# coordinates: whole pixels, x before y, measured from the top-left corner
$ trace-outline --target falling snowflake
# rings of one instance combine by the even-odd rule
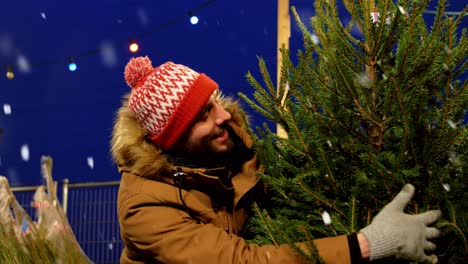
[[[380,22],[380,12],[376,11],[370,12],[371,18],[372,23],[376,24]],[[387,11],[385,18],[385,24],[390,25],[392,21],[393,17],[392,13],[388,12]]]
[[[451,190],[450,185],[448,183],[444,183],[443,185],[442,183],[443,188],[448,192]]]
[[[137,11],[137,16],[140,23],[145,26],[148,25],[149,21],[147,13],[143,8],[138,8]]]
[[[311,34],[311,39],[314,44],[318,45],[320,42],[319,37],[315,34]]]
[[[377,11],[373,11],[375,12],[371,12],[371,21],[375,24],[379,22],[379,12]]]
[[[448,55],[450,55],[451,54],[451,50],[446,44],[444,47],[444,52]]]
[[[45,21],[47,19],[46,14],[43,12],[41,12],[41,16]]]
[[[104,65],[111,68],[117,66],[118,61],[115,48],[113,44],[110,42],[105,42],[101,44],[101,45],[100,53],[101,59]]]
[[[30,73],[31,71],[31,67],[29,62],[25,56],[20,54],[17,58],[17,65],[20,72],[26,73]]]
[[[11,106],[9,104],[5,104],[4,103],[3,108],[5,115],[9,115],[12,113]]]
[[[371,87],[372,82],[371,81],[367,75],[366,73],[362,73],[356,78],[358,83],[358,84],[362,86],[367,88]]]
[[[449,156],[449,160],[455,164],[456,165],[461,165],[461,162],[459,157],[457,153],[452,151],[451,150],[448,154]]]
[[[401,14],[406,15],[407,13],[405,9],[401,6],[399,6],[399,10]]]
[[[457,127],[456,123],[451,120],[448,120],[447,123],[451,128],[455,129]]]
[[[87,156],[87,164],[92,170],[94,167],[94,161],[93,157],[89,156],[88,158]]]
[[[23,144],[21,147],[20,154],[21,152],[21,156],[23,160],[24,161],[29,161],[30,157],[30,155],[29,146],[27,144]]]
[[[323,222],[324,220],[325,225],[327,225],[331,224],[331,219],[329,213],[326,211],[325,210],[322,214]]]
[[[0,34],[0,55],[7,56],[8,56],[14,53],[15,50],[14,47],[13,41],[11,36],[6,34],[2,34],[1,36]]]

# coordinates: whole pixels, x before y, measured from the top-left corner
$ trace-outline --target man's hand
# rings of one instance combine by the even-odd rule
[[[370,225],[362,229],[360,233],[364,234],[368,241],[370,248],[370,261],[388,257],[394,257],[397,259],[401,259],[424,262],[425,263],[437,263],[437,256],[433,255],[426,255],[425,251],[431,251],[436,248],[435,244],[428,240],[438,237],[441,233],[436,228],[427,226],[438,220],[442,212],[438,210],[428,211],[420,214],[414,215],[405,214],[403,211],[411,199],[414,194],[415,188],[410,184],[406,184],[397,196],[378,213]]]

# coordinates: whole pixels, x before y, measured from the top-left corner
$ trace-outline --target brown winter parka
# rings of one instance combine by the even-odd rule
[[[223,168],[208,169],[177,166],[170,163],[166,155],[154,144],[147,140],[144,130],[124,103],[116,117],[111,145],[112,154],[122,176],[118,196],[118,216],[124,247],[121,257],[120,263],[190,263],[194,264],[241,263],[305,263],[304,259],[298,255],[294,249],[288,245],[271,245],[261,246],[246,242],[242,237],[244,226],[249,216],[251,203],[262,194],[264,189],[256,173],[260,166],[255,156],[243,162],[237,172],[233,173]],[[347,236],[338,237],[313,240],[320,254],[326,263],[338,263],[343,264],[351,262]],[[236,102],[223,97],[222,104],[232,116],[232,120],[229,124],[234,132],[239,136],[247,147],[252,147],[252,141],[245,129],[247,123]],[[223,182],[218,175],[228,175],[230,183]],[[298,246],[305,248],[304,244],[298,242]]]

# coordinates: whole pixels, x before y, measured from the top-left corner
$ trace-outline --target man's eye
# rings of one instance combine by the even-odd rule
[[[206,120],[208,117],[209,113],[213,106],[212,104],[209,104],[205,106],[202,110],[197,117],[197,120],[200,121]]]
[[[200,119],[200,121],[205,121],[208,117],[208,112],[206,112]]]

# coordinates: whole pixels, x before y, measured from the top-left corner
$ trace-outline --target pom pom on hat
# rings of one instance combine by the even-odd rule
[[[125,69],[124,73],[125,79],[128,85],[132,88],[134,88],[139,81],[143,79],[146,75],[150,73],[153,69],[151,60],[147,57],[139,57],[135,58],[132,58],[126,66]]]
[[[146,130],[152,141],[156,143],[163,149],[168,150],[180,137],[190,125],[207,102],[214,90],[218,88],[217,83],[203,73],[199,73],[184,65],[167,62],[155,68],[152,67],[151,62],[148,57],[138,57],[130,60],[126,67],[124,73],[126,82],[132,89],[129,99],[128,107],[135,115],[141,126]]]

